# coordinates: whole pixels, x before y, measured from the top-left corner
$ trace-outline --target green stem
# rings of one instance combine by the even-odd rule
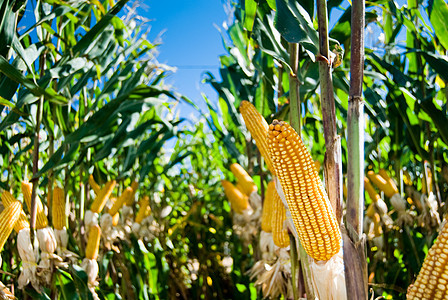
[[[34,176],[38,173],[39,151],[39,135],[42,116],[43,108],[43,97],[40,97],[37,105],[36,120],[35,134],[34,138],[33,161],[33,166],[32,170],[33,176],[31,180],[32,184],[32,190],[30,208],[30,226],[31,240],[35,239],[34,238],[34,231],[36,227],[37,204],[36,199],[36,191],[38,183],[38,178]]]
[[[299,135],[301,135],[301,117],[300,96],[299,92],[300,84],[297,76],[299,64],[299,43],[289,43],[290,65],[292,69],[289,75],[289,79],[290,105],[290,123],[293,128],[295,128]]]
[[[297,278],[296,280],[297,272],[297,265],[298,260],[296,242],[294,237],[291,233],[289,234],[290,240],[290,250],[291,270],[291,281],[293,292],[293,298],[294,300],[298,300],[300,298],[299,297],[297,289]]]
[[[48,173],[48,179],[49,177],[47,188],[48,191],[47,200],[48,211],[49,219],[52,220],[52,210],[53,194],[54,176],[53,169],[50,169]],[[54,152],[54,134],[52,130],[50,128],[49,133],[49,149],[48,154],[50,159],[53,156]]]

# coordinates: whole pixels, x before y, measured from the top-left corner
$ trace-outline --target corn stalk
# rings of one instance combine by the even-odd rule
[[[333,88],[331,64],[329,52],[328,23],[327,6],[325,0],[319,0],[317,3],[318,29],[319,37],[319,53],[316,58],[319,62],[319,69],[321,100],[322,111],[325,142],[326,148],[324,169],[326,189],[338,222],[340,223],[342,215],[342,176],[341,153],[340,137],[337,135],[336,124],[335,104],[333,92]]]
[[[363,237],[363,220],[364,198],[363,190],[364,166],[364,120],[363,116],[364,102],[362,96],[363,73],[364,63],[364,24],[365,4],[364,0],[353,1],[351,20],[351,37],[350,86],[348,104],[347,137],[348,159],[347,182],[348,192],[346,220],[347,232],[344,232],[344,256],[347,294],[356,299],[367,299],[368,294],[367,289],[367,267],[365,253],[365,240]]]

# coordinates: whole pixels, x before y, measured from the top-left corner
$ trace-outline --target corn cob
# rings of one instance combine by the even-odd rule
[[[385,178],[381,175],[380,174],[376,174],[372,171],[368,171],[367,176],[369,180],[379,188],[379,189],[383,191],[385,195],[390,199],[393,195],[398,193],[398,189],[397,188],[393,182],[389,177]]]
[[[246,127],[255,141],[256,145],[264,159],[266,163],[268,168],[274,176],[275,175],[275,171],[273,167],[271,159],[269,155],[267,141],[266,139],[269,127],[268,124],[264,118],[249,101],[242,101],[239,109],[243,117]]]
[[[18,220],[17,221],[14,226],[14,231],[17,233],[21,230],[25,228],[30,228],[29,223],[23,209],[21,209],[20,215]],[[9,206],[15,202],[16,201],[17,201],[12,194],[7,191],[4,191],[1,198],[2,202],[5,207]]]
[[[94,201],[91,206],[90,210],[94,213],[100,213],[104,207],[115,186],[116,182],[115,180],[111,181],[108,181],[105,185],[100,191],[97,195]]]
[[[241,193],[246,194],[244,191],[242,184],[239,182],[237,182],[236,185],[236,187]]]
[[[86,248],[86,258],[89,259],[96,260],[98,256],[99,250],[100,240],[101,234],[101,230],[100,226],[96,225],[92,226],[91,225],[89,232],[89,236]]]
[[[261,229],[266,232],[272,232],[272,224],[273,206],[274,194],[277,194],[274,181],[270,181],[267,188],[266,195],[263,205],[262,215],[261,222]]]
[[[376,202],[380,200],[381,200],[381,198],[379,194],[377,193],[375,189],[372,185],[367,177],[365,177],[364,180],[364,185],[365,189],[369,195],[369,196],[372,201],[372,202]]]
[[[284,193],[295,226],[298,232],[299,238],[307,253],[316,260],[328,260],[340,251],[341,245],[341,235],[338,224],[330,203],[314,165],[312,158],[299,136],[290,125],[282,121],[274,120],[269,127],[268,140],[269,150],[274,167]]]
[[[5,208],[0,214],[0,251],[2,250],[5,243],[11,233],[13,229],[15,224],[19,218],[22,207],[21,203],[19,201],[15,201]]]
[[[131,195],[126,199],[126,203],[124,203],[128,206],[132,206],[132,205],[134,202],[135,195],[137,191],[139,184],[137,181],[133,181],[131,185],[132,191]]]
[[[389,176],[385,169],[380,169],[379,171],[379,175],[381,175],[386,181],[388,185],[388,189],[393,191],[394,194],[398,194],[399,192],[397,187],[394,181]]]
[[[94,191],[95,195],[98,195],[101,189],[99,185],[96,182],[92,174],[91,173],[88,180],[89,184]]]
[[[37,209],[36,220],[36,229],[40,229],[44,228],[48,226],[48,220],[46,215],[45,214],[43,205],[41,201],[37,195],[36,196],[35,200]],[[32,184],[25,181],[21,183],[21,187],[24,199],[31,214],[31,204],[32,188]]]
[[[257,187],[254,182],[250,175],[237,163],[233,163],[230,167],[230,169],[237,179],[238,183],[240,183],[243,190],[246,195],[249,196],[252,192],[257,191]]]
[[[149,198],[150,197],[146,196],[140,201],[140,208],[136,216],[135,221],[135,222],[140,224],[144,218],[145,218],[150,215],[151,211],[151,209],[149,203]]]
[[[282,202],[280,197],[276,191],[273,196],[272,205],[272,233],[274,244],[279,247],[282,248],[289,246],[290,242],[288,231],[284,226],[284,223],[286,219],[286,209]]]
[[[109,214],[112,216],[114,216],[127,200],[128,199],[132,196],[133,190],[131,187],[129,187],[125,189],[125,190],[120,196],[114,203],[110,210],[109,209]]]
[[[379,214],[377,213],[375,213],[372,219],[373,221],[374,226],[373,227],[373,233],[375,237],[381,236],[383,232],[381,225],[381,219]]]
[[[371,203],[367,209],[366,212],[366,216],[370,218],[371,219],[373,219],[376,212],[374,205],[374,203]]]
[[[53,194],[52,215],[52,219],[53,227],[58,230],[62,230],[66,225],[66,205],[64,191],[63,189],[59,187],[55,187],[53,190]]]
[[[222,180],[221,182],[224,189],[224,191],[227,197],[230,202],[232,207],[235,211],[237,213],[241,214],[248,206],[248,196],[239,191],[232,183],[226,180]]]
[[[436,299],[447,299],[448,293],[448,249],[447,245],[448,241],[448,223],[446,223],[440,232],[438,238],[428,252],[421,269],[413,286],[408,290],[407,299],[431,300]]]

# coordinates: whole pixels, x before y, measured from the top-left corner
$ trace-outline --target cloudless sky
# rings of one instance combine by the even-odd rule
[[[140,6],[137,14],[149,19],[150,32],[148,36],[151,41],[155,40],[161,34],[161,44],[158,48],[158,62],[177,68],[176,72],[172,74],[166,79],[166,83],[171,84],[174,90],[188,97],[196,103],[203,103],[201,91],[215,102],[218,94],[207,83],[201,83],[202,75],[205,71],[211,71],[219,80],[219,55],[225,54],[221,36],[216,26],[222,27],[222,23],[228,19],[224,7],[225,2],[218,0],[196,0],[192,1],[172,0],[140,0]],[[186,117],[194,110],[184,104],[180,104],[181,116]]]

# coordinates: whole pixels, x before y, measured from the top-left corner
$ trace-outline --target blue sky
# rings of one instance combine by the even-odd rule
[[[176,72],[169,76],[165,83],[172,85],[174,90],[188,97],[196,103],[203,103],[201,93],[205,93],[212,100],[217,100],[217,93],[207,84],[201,84],[202,72],[210,71],[219,78],[218,72],[219,66],[219,55],[225,54],[221,36],[216,26],[222,27],[222,23],[228,19],[224,7],[225,3],[220,0],[197,0],[193,1],[171,0],[142,0],[137,13],[142,16],[151,20],[149,24],[150,28],[149,39],[154,40],[161,34],[161,44],[158,49],[159,53],[158,61],[177,68]],[[184,104],[180,104],[181,116],[186,118],[194,110]]]

